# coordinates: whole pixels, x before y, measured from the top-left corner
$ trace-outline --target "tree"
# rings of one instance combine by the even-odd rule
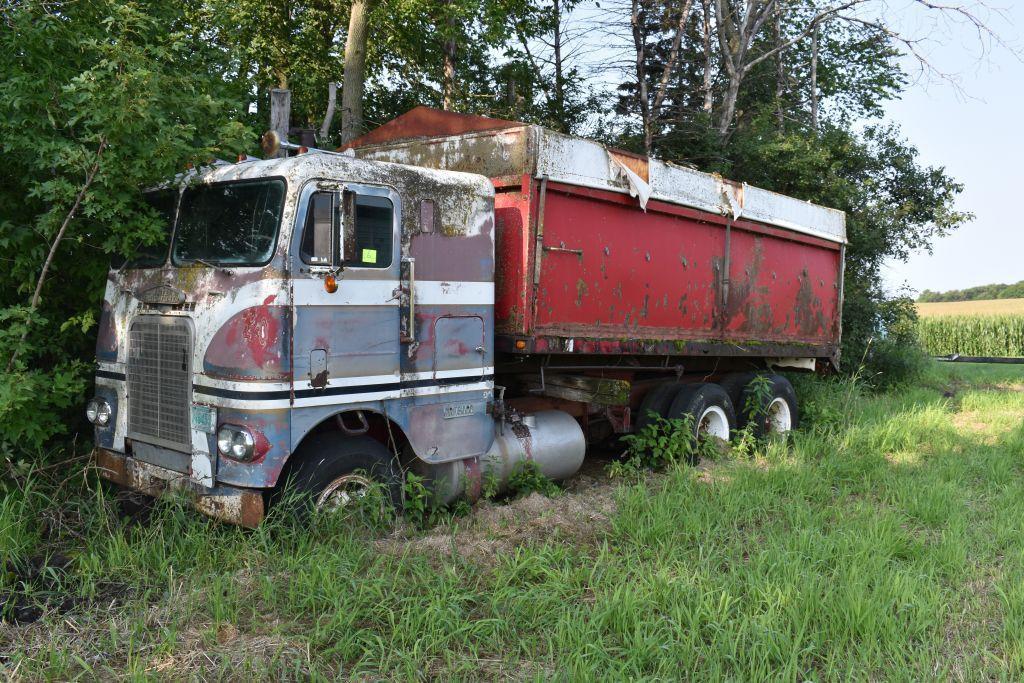
[[[100,301],[106,268],[112,253],[123,253],[158,236],[158,225],[141,200],[139,188],[162,182],[183,169],[186,162],[203,163],[227,147],[239,147],[247,130],[235,121],[240,104],[224,96],[219,56],[204,49],[188,19],[188,8],[158,3],[123,3],[107,0],[62,3],[38,0],[4,6],[1,17],[8,30],[0,33],[0,140],[5,162],[0,172],[0,199],[5,207],[0,233],[6,261],[0,276],[0,315],[6,372],[0,382],[0,444],[38,446],[67,423],[60,410],[75,406],[85,380],[83,359],[92,357],[89,333]]]
[[[341,141],[343,145],[356,137],[362,132],[363,120],[363,104],[366,62],[367,37],[371,7],[371,0],[353,0],[350,10],[350,16],[346,41],[344,69],[344,83],[342,93],[342,108]]]

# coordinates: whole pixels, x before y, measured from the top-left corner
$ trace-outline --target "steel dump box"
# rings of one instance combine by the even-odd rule
[[[846,222],[844,213],[680,166],[607,148],[598,143],[556,133],[536,125],[442,112],[419,107],[356,140],[351,145],[358,157],[483,174],[495,184],[496,248],[495,319],[497,351],[512,353],[633,354],[810,358],[838,360]],[[423,210],[444,211],[443,205]]]

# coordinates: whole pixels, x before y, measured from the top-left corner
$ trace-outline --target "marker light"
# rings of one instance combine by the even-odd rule
[[[334,275],[328,275],[325,277],[324,284],[325,290],[329,293],[333,293],[337,291],[338,287],[337,281]]]

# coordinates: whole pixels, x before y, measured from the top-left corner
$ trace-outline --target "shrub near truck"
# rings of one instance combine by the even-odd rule
[[[566,478],[582,464],[587,444],[632,432],[648,410],[671,418],[692,410],[695,430],[728,439],[745,389],[737,375],[780,367],[811,369],[838,362],[845,229],[843,213],[523,124],[418,108],[355,141],[346,153],[300,150],[292,157],[218,165],[197,175],[169,200],[167,251],[109,273],[98,347],[97,395],[89,410],[97,429],[97,457],[103,475],[125,486],[155,495],[168,486],[189,489],[200,509],[223,520],[258,525],[273,491],[291,481],[317,505],[344,504],[376,479],[398,493],[403,469],[423,475],[440,501],[479,496],[484,478],[502,483],[527,459],[551,479]],[[763,418],[767,427],[786,430],[796,419],[786,380],[775,375]]]

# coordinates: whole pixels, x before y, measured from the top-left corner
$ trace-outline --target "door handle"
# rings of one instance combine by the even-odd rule
[[[415,342],[415,258],[402,258],[401,265],[401,298],[400,307],[401,315],[400,326],[401,342]]]

